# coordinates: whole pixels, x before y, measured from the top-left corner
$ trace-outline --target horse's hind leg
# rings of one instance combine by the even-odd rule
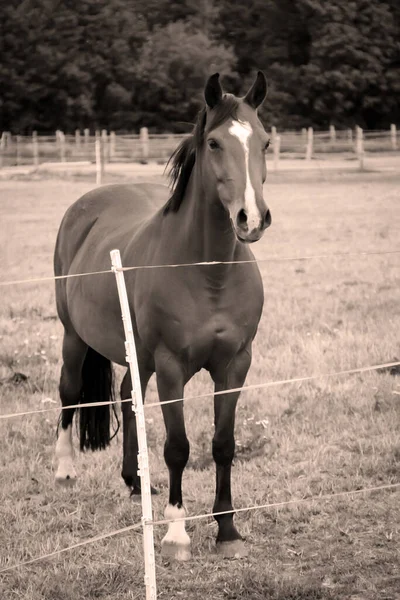
[[[55,478],[57,483],[64,484],[70,484],[75,482],[76,477],[76,473],[73,461],[72,430],[72,425],[75,408],[68,409],[64,408],[79,403],[82,386],[82,369],[88,347],[73,330],[65,330],[64,335],[62,352],[63,362],[60,380],[59,391],[63,409],[61,414],[60,421],[61,427],[58,434],[55,453],[58,463]]]
[[[138,444],[135,414],[132,409],[132,401],[122,402],[123,424],[123,457],[122,476],[126,484],[131,489],[131,495],[140,495],[141,491],[140,478],[138,475]],[[148,361],[142,360],[139,353],[138,355],[142,396],[144,401],[147,385],[150,378],[154,371],[148,363]],[[121,400],[128,400],[131,398],[132,386],[131,378],[129,369],[128,369],[121,384]],[[153,494],[157,493],[155,489],[151,488]]]

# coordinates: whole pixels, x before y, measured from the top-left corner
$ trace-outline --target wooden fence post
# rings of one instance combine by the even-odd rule
[[[275,137],[273,147],[274,166],[274,170],[277,171],[278,169],[280,154],[280,150],[281,136],[275,133]]]
[[[148,128],[143,126],[140,130],[140,138],[142,153],[142,157],[146,160],[149,156],[149,145]]]
[[[391,140],[392,148],[393,150],[397,150],[397,133],[396,126],[395,124],[391,124]]]
[[[364,148],[363,131],[361,127],[357,126],[356,127],[356,151],[359,162],[359,169],[362,170],[364,169]]]
[[[275,126],[272,126],[271,129],[271,141],[274,149],[275,145],[275,142],[277,134],[277,130]]]
[[[330,135],[330,142],[333,143],[336,141],[336,132],[335,127],[334,125],[330,125],[329,131]]]
[[[96,169],[96,184],[101,185],[103,181],[104,171],[104,160],[102,144],[102,140],[99,138],[95,140]]]
[[[18,167],[20,165],[21,157],[21,137],[22,136],[18,135],[16,137],[16,163]]]
[[[103,159],[105,163],[109,162],[109,149],[108,138],[108,134],[106,129],[101,130],[102,149],[103,155]]]
[[[5,150],[7,137],[6,132],[3,131],[1,136],[0,143],[0,169],[3,165],[3,158]]]
[[[59,132],[60,144],[60,152],[61,162],[66,162],[66,153],[65,134],[61,131]]]
[[[33,131],[32,133],[32,137],[33,157],[33,162],[34,166],[38,166],[39,164],[39,149],[37,131]]]
[[[75,139],[76,149],[79,153],[81,146],[81,140],[80,131],[81,130],[77,129],[75,131]]]
[[[311,160],[313,153],[313,128],[309,127],[307,131],[307,139],[306,156],[306,160]]]
[[[90,151],[89,147],[90,137],[90,130],[87,128],[85,128],[84,131],[84,156],[85,160],[90,160]]]
[[[67,161],[66,160],[65,141],[65,137],[64,133],[60,130],[56,130],[56,142],[59,149],[60,155],[60,159],[62,163]]]
[[[109,153],[110,161],[114,160],[116,153],[116,135],[114,131],[111,131],[110,134]]]

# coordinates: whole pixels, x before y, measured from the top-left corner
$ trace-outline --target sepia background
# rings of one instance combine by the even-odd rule
[[[0,419],[0,597],[6,600],[144,599],[142,538],[136,531],[115,536],[24,565],[19,564],[140,522],[141,504],[130,499],[121,479],[122,435],[118,434],[107,453],[76,454],[78,480],[74,488],[60,489],[54,485],[53,459],[56,435],[62,330],[55,311],[54,281],[11,283],[52,276],[52,258],[58,226],[67,207],[98,183],[167,181],[163,172],[169,155],[191,127],[202,104],[206,76],[219,70],[225,90],[243,96],[259,68],[266,72],[270,92],[259,116],[272,137],[264,195],[272,214],[272,226],[254,247],[264,284],[265,302],[247,385],[317,375],[400,360],[400,241],[400,6],[397,0],[250,0],[246,2],[199,0],[176,2],[149,0],[5,0],[0,5],[0,415],[47,409],[45,413]],[[299,504],[241,513],[234,517],[250,548],[248,559],[224,561],[215,552],[215,524],[212,518],[188,522],[194,558],[185,565],[164,561],[159,552],[165,526],[155,528],[158,598],[165,600],[371,600],[400,598],[400,532],[398,488],[355,495],[354,490],[400,483],[400,371],[394,368],[242,392],[237,413],[233,495],[235,508],[298,500]],[[211,452],[213,417],[211,398],[201,398],[184,404],[191,453],[182,488],[189,516],[208,513],[212,509],[215,469]],[[163,457],[164,427],[158,406],[146,412],[152,482],[161,492],[153,501],[155,519],[163,518],[168,479]],[[202,372],[186,387],[187,396],[213,391],[208,375]],[[146,398],[149,403],[158,400],[153,377]],[[319,497],[343,492],[350,495],[325,500]]]

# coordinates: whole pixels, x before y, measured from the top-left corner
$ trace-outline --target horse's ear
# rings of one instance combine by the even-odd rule
[[[267,82],[265,74],[261,71],[258,71],[256,80],[244,98],[244,101],[252,107],[252,108],[257,109],[264,101],[266,97],[267,93]]]
[[[221,100],[223,95],[223,91],[221,85],[219,81],[219,73],[216,73],[210,76],[206,84],[204,92],[205,99],[207,104],[210,109],[214,108]]]

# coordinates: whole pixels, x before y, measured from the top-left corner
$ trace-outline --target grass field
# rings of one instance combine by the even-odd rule
[[[167,563],[160,557],[160,542],[166,528],[155,528],[158,591],[160,599],[217,600],[315,600],[319,599],[392,600],[400,598],[400,532],[399,489],[310,502],[264,511],[242,512],[235,519],[250,548],[249,557],[240,561],[223,560],[214,553],[216,525],[212,519],[188,521],[194,559],[184,564]],[[399,378],[386,373],[373,372],[243,392],[237,412],[237,448],[233,477],[234,507],[297,499],[400,482],[400,394]],[[265,306],[247,384],[354,368],[400,359],[400,255],[384,255],[331,257],[302,261],[274,261],[260,263],[265,289]],[[77,456],[78,484],[72,489],[58,489],[54,483],[53,459],[58,411],[0,421],[0,564],[4,567],[140,521],[140,503],[131,501],[120,477],[122,439],[120,434],[107,452]],[[271,176],[265,192],[274,223],[254,249],[258,258],[321,255],[342,252],[400,250],[399,176],[339,173],[320,176]],[[60,364],[61,327],[55,314],[53,283],[49,282],[0,287],[0,413],[58,406],[57,390]],[[75,600],[82,599],[123,600],[144,598],[142,538],[135,532],[101,541],[0,575],[0,597],[4,600]],[[53,180],[0,181],[0,281],[52,275],[52,252],[59,222],[67,206],[92,186],[89,181]],[[214,495],[214,468],[211,455],[212,401],[206,398],[186,403],[185,411],[192,455],[184,476],[184,498],[189,515],[210,512]],[[152,482],[162,491],[154,500],[155,519],[162,517],[167,498],[167,475],[162,456],[164,429],[159,408],[147,410]],[[186,395],[212,391],[208,375],[201,373],[187,386]],[[155,382],[152,378],[146,399],[155,401]]]

